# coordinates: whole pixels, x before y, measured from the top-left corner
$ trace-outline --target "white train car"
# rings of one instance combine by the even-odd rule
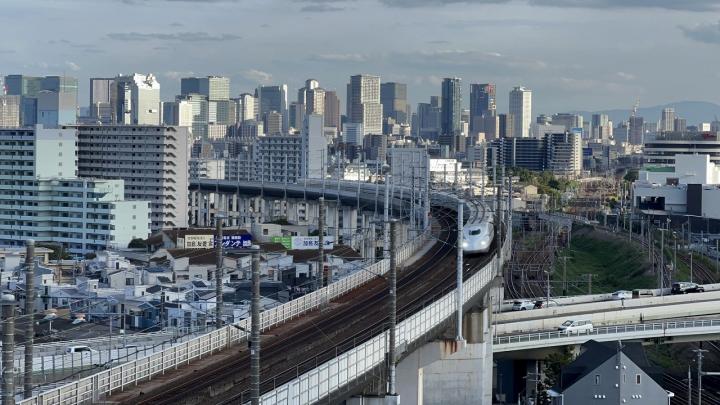
[[[468,224],[463,227],[463,239],[462,246],[464,254],[474,254],[487,253],[489,250],[495,236],[493,224],[488,221],[484,221],[479,223]]]

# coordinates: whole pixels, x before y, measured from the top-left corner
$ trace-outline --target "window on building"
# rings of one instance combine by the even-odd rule
[[[595,385],[600,385],[600,375],[595,375]]]
[[[636,374],[636,384],[641,384],[641,374]]]

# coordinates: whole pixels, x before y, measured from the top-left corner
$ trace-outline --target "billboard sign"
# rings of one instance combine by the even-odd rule
[[[251,234],[240,234],[238,235],[223,235],[222,242],[222,246],[229,249],[250,248],[252,245],[252,238]]]
[[[294,236],[290,237],[272,237],[271,240],[274,243],[279,243],[289,250],[315,250],[319,249],[319,240],[318,236]],[[334,249],[334,237],[330,236],[326,236],[324,239],[324,249]]]
[[[185,235],[184,240],[183,248],[188,249],[201,249],[212,248],[214,244],[214,237],[211,233],[206,235]]]

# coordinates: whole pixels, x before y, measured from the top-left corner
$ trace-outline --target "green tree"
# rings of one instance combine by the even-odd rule
[[[624,180],[628,182],[633,182],[639,179],[639,173],[637,169],[629,169],[623,178]]]
[[[147,248],[147,244],[145,240],[140,238],[136,238],[131,240],[128,246],[128,248],[134,249]]]

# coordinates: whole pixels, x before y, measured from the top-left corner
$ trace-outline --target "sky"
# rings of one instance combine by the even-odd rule
[[[632,107],[638,99],[644,106],[687,100],[720,102],[720,0],[258,0],[3,0],[0,24],[5,34],[0,45],[0,74],[69,75],[80,79],[80,105],[87,105],[89,77],[112,77],[119,73],[154,73],[160,82],[162,99],[171,101],[178,92],[180,76],[222,75],[231,77],[233,95],[251,91],[259,84],[288,83],[291,99],[307,78],[316,78],[325,89],[337,90],[344,104],[345,85],[350,75],[361,73],[380,75],[383,81],[407,82],[410,102],[414,105],[439,94],[442,77],[462,77],[465,104],[469,98],[469,83],[496,83],[498,111],[507,111],[508,91],[520,84],[533,90],[533,114]]]

